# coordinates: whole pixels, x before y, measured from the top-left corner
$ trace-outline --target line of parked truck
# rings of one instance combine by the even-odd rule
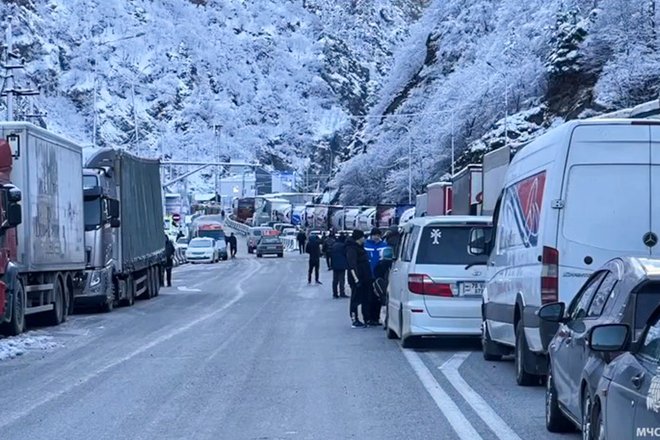
[[[481,335],[484,360],[496,361],[507,355],[514,355],[516,382],[524,386],[546,383],[546,426],[551,431],[582,429],[585,439],[634,438],[642,430],[660,426],[660,146],[660,121],[645,119],[600,119],[567,122],[515,150],[505,147],[485,155],[483,164],[466,166],[450,183],[429,185],[427,194],[417,198],[416,214],[422,216],[404,225],[389,283],[386,326],[389,338],[400,338],[405,347],[421,337],[447,335]]]
[[[109,311],[117,304],[131,306],[137,297],[149,299],[159,294],[162,266],[165,260],[165,245],[159,161],[136,157],[117,149],[94,149],[88,157],[83,158],[83,147],[67,139],[25,122],[1,122],[0,128],[0,330],[6,335],[15,335],[24,331],[27,317],[39,317],[52,326],[63,322],[76,306],[87,306]]]

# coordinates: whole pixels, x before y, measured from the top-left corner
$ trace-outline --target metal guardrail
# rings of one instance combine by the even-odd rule
[[[225,226],[235,230],[237,232],[243,235],[247,235],[250,227],[242,223],[236,221],[232,219],[232,216],[227,216],[225,219]]]

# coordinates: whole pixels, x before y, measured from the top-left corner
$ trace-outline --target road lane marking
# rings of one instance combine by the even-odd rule
[[[444,390],[437,381],[431,372],[416,352],[411,350],[401,349],[404,355],[424,387],[433,399],[438,407],[460,439],[465,440],[482,440],[482,438],[448,394]]]
[[[454,355],[447,361],[438,368],[451,384],[461,395],[477,414],[496,435],[498,438],[508,440],[522,440],[478,393],[464,380],[459,371],[460,367],[470,355],[470,352],[459,352]]]
[[[201,292],[201,289],[195,288],[189,288],[185,286],[180,286],[176,288],[178,289],[176,290],[183,292]]]
[[[156,346],[171,339],[195,326],[208,320],[223,312],[233,305],[245,296],[247,291],[240,286],[244,282],[250,279],[261,268],[253,266],[251,270],[244,276],[237,286],[237,294],[232,297],[228,302],[213,311],[201,316],[185,325],[176,328],[166,333],[126,355],[119,358],[92,372],[87,375],[77,379],[74,378],[69,384],[61,389],[54,392],[44,392],[40,399],[33,402],[13,411],[5,411],[0,416],[0,428],[4,428],[27,416],[40,407],[105,373],[109,371],[116,371],[118,366]]]

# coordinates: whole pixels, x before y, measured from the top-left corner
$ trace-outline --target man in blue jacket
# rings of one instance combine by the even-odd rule
[[[382,249],[388,246],[382,239],[382,232],[377,228],[372,228],[369,239],[366,240],[364,244],[364,249],[368,256],[372,275],[372,279],[375,279],[375,271],[380,261]],[[380,325],[379,321],[380,317],[381,304],[373,289],[374,288],[369,289],[370,293],[365,300],[368,309],[367,318],[367,325],[374,326]]]
[[[348,268],[348,264],[346,256],[346,243],[345,245],[346,238],[344,234],[341,234],[329,249],[329,260],[331,268],[333,272],[332,290],[333,294],[333,298],[340,298],[338,297],[346,298],[347,296],[345,292],[345,283],[346,271]]]

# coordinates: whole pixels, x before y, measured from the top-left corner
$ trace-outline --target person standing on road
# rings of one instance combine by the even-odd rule
[[[235,258],[237,251],[237,239],[233,231],[230,235],[229,240],[229,244],[230,248],[231,258]]]
[[[346,255],[348,271],[348,278],[351,289],[351,297],[349,310],[353,328],[362,328],[366,325],[359,320],[358,310],[358,306],[361,306],[362,312],[362,317],[365,322],[368,318],[368,311],[366,307],[365,298],[371,290],[372,280],[372,276],[369,262],[369,258],[363,246],[365,240],[363,231],[358,230],[354,230],[351,236],[346,241]]]
[[[316,284],[322,284],[319,278],[319,273],[321,250],[321,244],[320,240],[316,235],[312,235],[309,239],[305,249],[309,256],[308,280],[308,284],[312,284],[312,272],[315,271],[315,278]]]
[[[338,297],[346,298],[347,296],[345,292],[345,283],[346,271],[348,268],[346,253],[346,245],[345,241],[346,239],[344,235],[340,235],[338,239],[333,244],[329,251],[331,268],[333,272],[333,277],[332,286],[333,298],[340,298]]]
[[[375,271],[381,258],[381,253],[383,248],[387,247],[386,243],[382,241],[382,232],[377,228],[372,228],[369,239],[364,242],[364,249],[369,257],[370,272],[373,280],[375,277]],[[367,314],[366,312],[367,325],[374,326],[380,325],[380,318],[381,304],[380,299],[371,285],[364,299],[366,304]]]
[[[305,244],[307,240],[306,233],[302,230],[300,230],[297,235],[297,240],[299,247],[299,251],[302,255],[305,251]]]
[[[332,270],[331,261],[331,252],[332,248],[336,241],[335,237],[334,232],[330,231],[328,235],[323,244],[323,250],[327,264],[328,270]]]
[[[172,283],[171,283],[173,263],[173,259],[175,251],[175,248],[171,240],[165,234],[165,272],[167,284],[168,287],[171,287]]]

